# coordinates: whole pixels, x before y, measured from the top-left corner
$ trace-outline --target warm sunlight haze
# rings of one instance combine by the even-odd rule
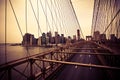
[[[72,3],[76,13],[77,17],[78,20],[81,28],[84,35],[84,36],[89,35],[91,35],[91,26],[92,22],[93,10],[94,0],[72,0]],[[22,37],[20,32],[14,15],[12,9],[10,5],[9,0],[7,2],[7,25],[6,23],[7,27],[7,43],[15,43],[20,42],[22,41]],[[25,14],[25,0],[11,0],[13,7],[20,25],[22,33],[23,33],[23,36],[26,32],[26,28],[25,25],[26,27]],[[38,36],[38,27],[37,27],[38,25],[36,19],[35,19],[33,11],[32,11],[30,3],[28,1],[27,8],[27,23],[28,29],[27,31],[32,34],[37,38]],[[5,41],[5,4],[4,0],[0,0],[0,43],[4,43]],[[44,13],[40,4],[39,2],[39,21],[42,32],[46,32],[50,30],[46,28],[47,23],[46,25],[45,21],[46,21],[44,17],[43,19],[43,15],[45,17]],[[68,25],[70,26],[67,28],[67,32],[65,36],[71,35],[70,36],[72,37],[75,33],[76,35],[76,29],[78,28],[75,28],[75,31],[73,25]],[[37,16],[37,5],[36,7],[37,0],[33,1],[34,0],[31,0],[36,14]],[[68,5],[64,6],[67,11],[66,10],[66,14],[68,14],[70,16],[69,14],[71,14],[69,10],[69,8],[65,7]],[[61,33],[63,33],[64,28],[62,26],[62,29],[58,28],[58,32]],[[51,14],[50,13],[49,9],[47,12],[47,15]],[[70,23],[72,24],[72,21],[73,17],[70,18],[71,22]],[[49,21],[50,25],[52,25],[52,23],[53,22]],[[44,5],[46,4],[43,4],[44,9],[45,8]],[[54,31],[56,31],[55,27],[54,30],[52,29]],[[63,3],[65,4],[64,1]],[[54,13],[53,16],[55,15]]]

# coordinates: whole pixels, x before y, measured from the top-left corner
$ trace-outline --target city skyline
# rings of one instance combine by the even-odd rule
[[[86,35],[90,35],[91,31],[92,17],[93,10],[93,6],[94,0],[86,0],[82,1],[82,0],[81,1],[77,0],[72,0],[72,3],[74,8],[79,22],[83,33],[85,38]],[[21,34],[20,33],[18,27],[16,27],[17,25],[12,11],[8,0],[8,5],[7,10],[8,14],[6,15],[8,16],[7,19],[8,19],[7,22],[7,42],[10,43],[17,42],[21,42],[22,40]],[[24,6],[26,5],[21,6],[21,4],[25,3],[24,1],[26,0],[15,1],[17,0],[11,0],[13,4],[14,9],[15,7],[16,14],[20,23],[21,28],[23,33],[23,36],[26,32],[25,25],[25,21],[24,17],[25,15],[25,11]],[[39,37],[38,36],[37,24],[33,15],[33,13],[30,7],[31,7],[29,1],[28,4],[28,24],[27,24],[29,28],[27,32],[35,35],[35,38]],[[2,14],[0,14],[0,22],[1,26],[0,24],[1,31],[0,29],[0,34],[1,40],[0,38],[0,43],[3,43],[5,41],[5,37],[4,30],[5,32],[4,28],[5,30],[4,23],[4,18],[5,14],[4,7],[5,5],[4,0],[1,0],[0,10]],[[76,22],[70,22],[71,24],[66,24],[68,25],[67,28],[68,31],[67,32],[65,35],[65,37],[69,36],[73,37],[72,36],[77,34],[76,31],[79,27],[75,24],[74,23]],[[40,24],[41,27],[42,25],[42,32],[48,32],[45,30],[49,30],[49,27],[48,29],[44,29],[46,28],[45,26],[49,24]],[[62,29],[58,28],[60,30],[58,31],[61,35],[62,32],[64,35],[64,29],[62,26]],[[73,18],[74,20],[74,16],[71,16],[70,19],[72,21]],[[69,9],[67,14],[73,15],[68,12],[70,12]],[[42,21],[44,21],[46,20],[42,18]],[[34,22],[30,19],[32,19],[36,22]],[[43,11],[41,14],[42,15],[43,15]],[[34,5],[34,9],[36,9],[35,7]],[[32,3],[35,4],[35,2]],[[68,9],[67,6],[66,9]],[[42,17],[40,15],[38,16]],[[72,23],[74,25],[71,25]],[[57,30],[52,30],[55,31]],[[49,14],[49,11],[48,12]],[[41,19],[40,20],[41,22]]]

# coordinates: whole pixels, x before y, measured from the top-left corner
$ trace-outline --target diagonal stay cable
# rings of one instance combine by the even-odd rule
[[[28,4],[27,0],[25,0],[25,17],[26,25],[25,23],[26,29],[26,33],[28,33],[28,29],[27,31],[28,28],[27,21],[27,2]],[[27,56],[26,58],[28,61],[30,54],[28,47],[28,44],[26,47],[26,54],[27,52],[26,56]],[[27,41],[27,36],[26,39]]]
[[[104,34],[110,26],[117,16],[120,12],[120,9],[119,9],[113,18],[109,24],[106,28],[104,32],[102,33]]]
[[[47,15],[46,14],[42,3],[41,0],[39,0],[40,3],[44,14],[46,18]],[[51,29],[49,20],[47,18],[47,22],[50,29]]]
[[[60,28],[60,32],[62,32],[62,27],[61,26],[59,14],[57,6],[55,2],[55,0],[53,2],[51,1],[53,4],[53,9],[55,13],[57,21],[58,21],[58,24]]]
[[[51,14],[51,16],[56,27],[58,33],[57,23],[55,23],[55,18],[53,16],[52,11],[47,1],[46,2],[47,4]],[[57,14],[55,9],[53,8],[56,16],[57,18]],[[52,0],[51,3],[52,5]],[[53,7],[54,7],[54,6],[53,5]],[[57,21],[57,20],[56,19],[56,21]]]
[[[39,22],[35,13],[31,0],[29,0],[32,10],[34,14],[34,16],[37,22],[41,35],[42,33]]]
[[[71,0],[69,0],[70,5],[72,9],[77,22],[80,30],[83,37],[84,39],[84,36],[79,22],[74,8]]]
[[[64,20],[62,15],[62,11],[61,13],[62,9],[61,11],[59,4],[61,3],[58,4],[58,1],[54,1],[55,4],[58,10],[58,14],[60,19],[61,19],[61,26],[62,32],[64,30],[64,34],[66,35],[66,31],[65,33],[66,29],[66,28],[64,24],[63,23],[64,21],[62,20]],[[64,27],[64,29],[62,28]]]
[[[61,5],[63,4],[60,4],[60,0],[57,1],[58,7],[59,8],[61,12],[61,16],[63,20],[62,24],[64,25],[65,33],[67,34],[68,32],[67,28],[66,30],[66,26],[65,22],[66,24],[65,20],[66,22],[64,12],[62,10]],[[58,1],[59,1],[59,2],[58,3]],[[63,23],[64,21],[64,24]]]
[[[14,9],[12,4],[11,0],[9,0],[10,5],[11,7],[16,20],[18,27],[22,37],[23,39],[23,34],[18,20]],[[29,59],[30,54],[27,54],[27,59]],[[27,53],[29,53],[28,48],[29,47],[26,47]]]
[[[45,11],[44,9],[46,16],[45,15],[46,19],[46,23],[47,31],[50,31],[48,30],[49,28],[51,32],[52,29],[50,29],[54,27],[52,26],[50,26],[48,22],[49,20],[48,21],[48,16],[47,12],[48,14],[47,10],[48,12],[47,4],[48,6],[47,0],[45,0]],[[42,3],[42,2],[41,1],[41,3]],[[54,30],[53,29],[53,31],[54,31]]]
[[[61,25],[62,31],[63,29],[62,27],[64,27],[64,33],[66,36],[66,31],[65,33],[66,29],[66,28],[64,24],[62,23],[64,22],[63,19],[64,21],[61,10],[59,5],[60,3],[58,5],[58,1],[55,1],[56,6],[58,10],[59,16],[61,20]]]
[[[14,9],[12,4],[11,0],[9,0],[10,4],[11,7],[16,20],[19,30],[23,38],[23,34],[18,20]]]
[[[57,16],[59,21],[59,25],[62,33],[63,28],[62,30],[62,20],[60,14],[59,8],[58,7],[58,3],[57,5],[56,0],[54,0],[54,2],[55,8],[57,13],[58,11],[58,16]]]
[[[39,20],[39,5],[38,0],[37,1],[37,12],[38,22]],[[38,27],[38,38],[40,36],[39,31],[39,24]]]
[[[95,10],[95,6],[96,0],[94,0],[94,5],[93,10],[92,21],[91,30],[91,34],[92,36],[94,31],[93,30],[94,26],[94,22],[95,14],[94,16]]]

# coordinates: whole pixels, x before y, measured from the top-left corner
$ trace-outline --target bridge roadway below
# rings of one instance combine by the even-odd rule
[[[55,74],[53,76],[51,80],[109,80],[108,77],[107,73],[104,69],[96,68],[86,67],[71,65],[64,65],[63,69]],[[73,62],[77,62],[89,64],[101,64],[99,60],[96,55],[89,55],[75,54],[71,60],[69,61]],[[94,46],[87,44],[86,44],[81,48],[90,48]],[[79,52],[93,52],[93,50],[79,50]]]

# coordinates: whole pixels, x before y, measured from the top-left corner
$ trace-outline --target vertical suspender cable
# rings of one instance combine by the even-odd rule
[[[39,21],[39,5],[38,0],[37,1],[37,11],[38,23]],[[39,34],[39,24],[38,27],[38,39],[40,35]]]
[[[41,1],[41,0],[38,1],[40,2],[44,15],[47,16],[43,7],[43,5]],[[51,30],[49,21],[48,20],[47,18],[47,22],[50,29]]]
[[[45,11],[46,17],[45,15],[46,26],[46,30],[48,33],[47,21],[47,5],[46,0],[45,1]]]
[[[47,0],[45,0],[45,9],[46,17],[45,15],[46,21],[46,31],[48,32],[49,31],[48,26],[48,20],[47,7]],[[50,30],[51,32],[51,28],[49,26]]]
[[[55,3],[57,10],[58,10],[59,20],[60,21],[60,27],[62,32],[63,31],[63,27],[64,27],[64,33],[65,35],[67,34],[65,33],[66,27],[64,27],[64,25],[63,25],[63,18],[62,18],[61,11],[60,11],[59,4],[58,4],[58,1],[56,1],[54,0],[54,3]],[[63,26],[63,27],[62,26]]]
[[[18,20],[14,9],[11,0],[9,0],[10,6],[11,6],[15,19],[16,20],[19,30],[23,39],[23,34]],[[25,11],[25,16],[27,15],[27,12]],[[26,32],[27,32],[27,24],[26,24]],[[27,49],[27,53],[29,53]],[[26,21],[28,20],[26,19]],[[25,2],[26,5],[26,2]],[[27,9],[27,8],[26,9]],[[26,18],[26,17],[25,17]]]
[[[39,0],[37,0],[37,11],[38,23],[39,21]],[[40,36],[39,31],[39,24],[38,26],[38,41]],[[40,52],[40,47],[38,48],[39,50],[39,54]]]
[[[26,34],[27,32],[27,0],[25,0],[25,16],[26,28]]]
[[[58,5],[58,1],[55,1],[55,4],[58,6],[56,6],[58,9],[59,16],[61,19],[61,24],[64,28],[64,32],[65,36],[66,34],[65,30],[66,32],[66,28],[63,23],[63,19],[62,12],[59,10],[61,10],[59,5],[60,3]],[[62,27],[61,26],[61,28],[62,28]]]
[[[34,16],[37,22],[39,29],[41,33],[42,35],[42,33],[39,22],[35,13],[31,0],[29,0],[32,10],[34,14]]]
[[[7,0],[5,0],[5,63],[7,63]]]
[[[26,29],[26,33],[28,33],[28,29],[27,20],[27,0],[25,0],[25,19]],[[27,58],[28,60],[30,55],[29,50],[27,44],[26,46],[27,56],[26,54]],[[26,36],[26,40],[27,42],[27,38]]]
[[[51,16],[53,18],[53,22],[54,22],[56,29],[58,33],[57,23],[55,23],[55,18],[53,17],[52,10],[50,9],[50,7],[47,1],[46,1],[47,2],[47,5],[49,9],[50,10]],[[58,15],[56,14],[55,9],[54,12],[55,12],[55,15]],[[53,4],[51,0],[51,4]],[[54,8],[53,8],[54,9]],[[57,21],[57,20],[56,21]]]
[[[67,31],[65,22],[65,18],[62,12],[61,12],[62,20],[63,18],[64,25],[66,36],[67,36],[68,31]],[[60,10],[61,11],[62,11],[61,7],[60,6],[60,2],[58,3],[57,1],[58,6]],[[59,1],[60,0],[58,0],[58,1]]]
[[[62,26],[61,22],[62,20],[60,18],[60,14],[59,9],[57,5],[55,0],[54,1],[55,8],[57,15],[58,13],[57,19],[60,21],[58,21],[60,29],[61,34],[62,32]]]

